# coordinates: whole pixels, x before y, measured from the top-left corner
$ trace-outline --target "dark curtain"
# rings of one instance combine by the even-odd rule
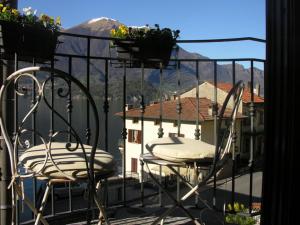
[[[267,57],[265,87],[265,114],[266,121],[265,128],[266,136],[264,172],[263,183],[263,207],[262,224],[267,225],[294,225],[299,223],[296,219],[298,216],[296,210],[296,199],[298,199],[299,192],[296,188],[296,183],[298,176],[298,170],[296,163],[300,165],[299,159],[296,155],[297,149],[296,142],[297,138],[296,133],[299,115],[297,115],[300,97],[296,98],[296,88],[300,89],[299,82],[296,82],[296,57],[299,51],[299,37],[297,33],[299,26],[297,19],[299,20],[299,3],[295,0],[267,0],[266,4],[267,41]]]

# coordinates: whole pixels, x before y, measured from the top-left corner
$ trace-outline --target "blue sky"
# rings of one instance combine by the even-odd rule
[[[183,1],[177,0],[116,0],[111,1],[105,0],[19,0],[19,9],[30,6],[38,10],[38,13],[45,13],[52,16],[61,16],[63,27],[68,28],[93,18],[104,17],[114,18],[127,25],[143,25],[147,24],[151,25],[158,24],[162,27],[169,27],[173,29],[179,29],[181,32],[180,39],[207,39],[241,37],[250,36],[265,39],[265,0],[187,0]],[[211,58],[222,58],[245,57],[265,58],[265,44],[259,43],[247,42],[220,44],[204,44],[182,45],[185,49],[193,52],[197,52]]]

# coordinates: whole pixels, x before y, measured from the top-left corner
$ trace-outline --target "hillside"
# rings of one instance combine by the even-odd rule
[[[107,18],[96,18],[68,29],[63,32],[96,36],[109,37],[111,29],[118,27],[121,23],[115,20]],[[65,36],[61,36],[59,40],[63,43],[59,45],[57,52],[80,55],[86,55],[87,51],[87,41],[83,38]],[[195,77],[195,62],[185,62],[181,64],[180,76],[181,82],[181,91],[190,89],[195,86],[196,82]],[[91,60],[90,72],[91,76],[91,85],[93,89],[101,92],[103,86],[104,76],[104,62],[100,60]],[[127,74],[128,100],[130,100],[139,94],[139,86],[141,74],[140,69],[128,69]],[[156,87],[159,85],[159,70],[146,69],[145,75],[146,95],[148,95],[150,100],[156,97],[157,93]],[[119,97],[123,73],[123,70],[110,65],[109,70],[110,96]],[[104,57],[115,56],[115,52],[110,52],[109,47],[109,41],[103,40],[91,40],[91,55]],[[170,94],[177,89],[177,74],[174,68],[169,70],[164,70],[163,79],[163,83],[165,94]],[[73,59],[73,73],[85,82],[87,67],[86,61],[82,59]],[[214,75],[213,70],[213,63],[209,62],[201,62],[199,65],[200,80],[212,80]],[[232,70],[231,65],[218,65],[218,80],[224,82],[230,82],[232,79]],[[250,80],[250,69],[246,69],[241,64],[236,64],[236,75],[237,79]],[[181,48],[179,49],[179,58],[197,59],[198,58],[208,58],[199,54],[189,52]],[[254,70],[255,82],[259,82],[263,88],[263,71],[256,68]],[[67,71],[68,62],[66,58],[59,58],[56,66]]]

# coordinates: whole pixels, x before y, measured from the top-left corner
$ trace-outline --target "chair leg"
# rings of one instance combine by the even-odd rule
[[[193,185],[179,174],[173,167],[169,166],[168,167],[169,169],[178,176],[179,176],[181,180],[182,180],[185,185],[191,189],[191,191],[188,196],[184,196],[182,199],[184,200],[188,198],[188,197],[194,193],[196,194],[197,199],[201,201],[208,209],[212,210],[212,208],[207,204],[205,200],[203,200],[200,196],[200,194],[198,190],[197,184],[193,186]]]
[[[160,225],[164,225],[164,219],[161,219],[161,221]]]
[[[34,206],[34,205],[27,197],[22,194],[22,191],[20,187],[15,183],[14,185],[14,189],[19,197],[22,198],[23,196],[23,200],[25,203],[34,214],[36,217],[38,214],[38,212]],[[41,216],[40,219],[41,222],[45,225],[49,225],[47,221]]]
[[[11,189],[12,193],[12,201],[11,199],[12,203],[12,210],[11,219],[11,223],[12,225],[16,224],[16,215],[17,217],[16,212],[16,202],[17,196],[15,196],[16,192],[14,189],[14,184]]]
[[[200,194],[198,190],[198,186],[196,183],[194,186],[188,181],[183,177],[182,177],[180,173],[172,167],[170,166],[168,166],[169,169],[174,172],[177,176],[178,177],[182,180],[185,185],[191,189],[191,191],[189,192],[181,198],[178,202],[179,203],[180,203],[188,198],[193,194],[195,194],[197,200],[199,199],[208,209],[212,209],[200,196]],[[194,219],[193,218],[193,222],[197,225],[201,225],[198,220]]]
[[[105,220],[106,225],[110,225],[110,221],[109,223],[105,210],[103,206],[103,204],[98,198],[99,193],[101,188],[101,184],[100,181],[99,181],[96,186],[96,190],[97,190],[94,197],[95,202],[99,210],[99,218],[98,225],[102,225]]]
[[[41,205],[38,212],[36,220],[34,225],[38,225],[40,222],[44,208],[46,204],[50,189],[52,185],[50,181],[49,181],[46,186],[46,189],[42,200]]]
[[[174,210],[174,208],[178,207],[183,210],[183,211],[193,222],[197,221],[191,213],[181,204],[182,200],[181,198],[180,201],[177,201],[177,199],[165,189],[165,187],[155,178],[153,174],[152,174],[147,162],[145,162],[146,165],[148,169],[149,173],[150,176],[157,185],[163,190],[165,194],[167,194],[170,199],[174,202],[174,207],[168,210],[163,215],[159,217],[159,220],[157,219],[156,221],[152,223],[152,225],[156,225],[157,224],[157,220],[159,221],[162,220],[163,219]]]
[[[150,224],[153,225],[155,225],[159,223],[160,220],[160,224],[164,224],[164,221],[167,216],[168,215],[172,213],[172,211],[173,211],[175,210],[177,206],[175,205],[167,210],[154,221]]]

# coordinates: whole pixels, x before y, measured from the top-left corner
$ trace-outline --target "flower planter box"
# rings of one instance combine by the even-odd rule
[[[17,53],[21,60],[31,60],[34,58],[40,61],[44,61],[51,60],[55,52],[57,44],[57,34],[49,30],[47,30],[42,27],[36,27],[27,25],[23,26],[14,22],[0,21],[1,30],[0,33],[0,42],[4,51],[4,58],[12,58],[15,52]]]
[[[168,66],[173,47],[173,45],[171,46],[169,41],[165,41],[160,39],[157,40],[138,40],[134,41],[130,40],[115,40],[114,43],[117,52],[117,56],[121,58],[127,59],[130,61],[126,64],[131,66],[128,67],[136,68],[140,68],[144,62],[144,68],[160,68],[160,61],[164,67]]]

